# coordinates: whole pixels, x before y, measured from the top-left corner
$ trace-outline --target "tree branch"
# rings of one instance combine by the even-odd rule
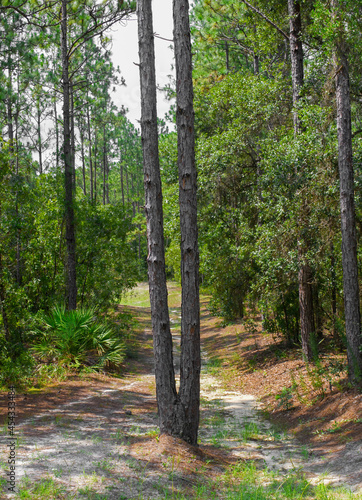
[[[285,39],[289,41],[289,36],[271,20],[263,13],[258,9],[245,0],[241,0],[244,4],[260,16],[276,29]]]

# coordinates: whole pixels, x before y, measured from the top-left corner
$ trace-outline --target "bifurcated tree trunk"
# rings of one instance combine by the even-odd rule
[[[62,62],[63,105],[63,126],[64,140],[63,149],[64,163],[65,185],[65,216],[66,226],[65,237],[67,245],[67,306],[70,311],[76,309],[77,295],[76,272],[76,249],[74,216],[73,195],[73,173],[71,151],[70,109],[70,87],[68,65],[69,65],[67,41],[67,0],[62,0],[61,40]]]
[[[312,271],[306,255],[308,248],[308,239],[305,225],[308,224],[308,208],[304,199],[301,204],[300,226],[305,234],[298,237],[298,250],[299,270],[298,274],[299,290],[300,323],[302,348],[305,359],[309,361],[313,359],[313,353],[311,343],[311,338],[315,333],[312,287]],[[301,24],[300,5],[299,0],[288,0],[288,7],[290,22],[290,48],[292,72],[293,102],[295,107],[300,97],[300,91],[304,81],[303,64],[303,51],[301,39]],[[299,134],[301,126],[297,110],[295,110],[293,118],[294,124],[294,133],[296,137]]]
[[[354,178],[352,152],[351,117],[349,78],[347,52],[342,22],[339,18],[339,9],[344,8],[339,4],[339,0],[332,0],[332,16],[333,24],[339,27],[336,36],[336,42],[334,56],[337,114],[338,157],[340,190],[341,227],[342,235],[342,258],[345,318],[346,330],[348,367],[349,379],[351,383],[361,382],[362,378],[361,329],[358,272],[354,193]]]
[[[148,257],[147,255],[149,285],[155,364],[156,390],[159,418],[160,433],[175,435],[175,424],[177,420],[175,414],[178,398],[176,390],[172,350],[172,339],[170,329],[167,295],[164,248],[162,196],[158,149],[157,113],[156,104],[156,87],[154,59],[154,39],[152,17],[151,0],[138,0],[137,4],[140,70],[141,98],[141,125],[143,156],[145,196],[145,209],[147,225]]]
[[[195,158],[194,120],[191,45],[189,21],[189,5],[188,0],[173,0],[174,42],[176,69],[176,118],[178,142],[179,198],[180,216],[181,242],[181,273],[182,295],[181,338],[180,383],[179,395],[183,412],[182,429],[180,437],[190,444],[197,444],[199,417],[200,389],[200,327],[199,298],[199,261],[197,215],[197,201],[196,197],[197,177]]]

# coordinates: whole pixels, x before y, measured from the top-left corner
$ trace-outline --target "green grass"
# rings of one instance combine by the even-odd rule
[[[17,499],[29,499],[34,500],[53,499],[53,500],[65,498],[66,490],[63,485],[59,485],[51,478],[42,478],[41,480],[34,482],[29,477],[25,477],[21,482],[18,489],[16,496]]]
[[[138,283],[138,287],[124,295],[121,301],[121,305],[129,306],[134,307],[145,307],[149,308],[150,304],[148,282]],[[175,282],[167,282],[168,292],[168,304],[169,308],[177,308],[181,307],[181,288],[179,284]]]

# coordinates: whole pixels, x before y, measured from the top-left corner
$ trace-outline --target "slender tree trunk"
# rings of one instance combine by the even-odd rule
[[[105,124],[103,127],[103,205],[107,204],[106,203],[106,139]]]
[[[154,60],[154,43],[152,19],[151,0],[138,0],[137,5],[140,67],[141,99],[141,123],[144,175],[145,197],[145,209],[147,224],[148,258],[147,258],[155,362],[156,391],[161,434],[174,434],[176,420],[175,407],[178,401],[174,372],[170,326],[168,309],[164,249],[162,197],[159,162],[156,99],[156,86]]]
[[[123,166],[121,161],[120,165],[120,169],[121,185],[122,201],[123,209],[125,205],[124,191],[124,187],[123,172]]]
[[[56,148],[56,168],[60,167],[59,166],[59,131],[58,124],[57,105],[56,92],[54,92],[54,114],[55,128]]]
[[[83,188],[83,192],[85,196],[87,195],[86,184],[86,180],[85,161],[84,140],[84,135],[83,124],[81,120],[80,119],[78,124],[80,135],[81,148],[82,168]]]
[[[193,445],[197,444],[199,417],[200,389],[200,324],[199,301],[199,261],[196,194],[197,178],[195,159],[193,95],[191,45],[189,21],[189,5],[188,0],[173,0],[174,41],[176,68],[176,92],[177,96],[176,115],[178,142],[179,195],[181,242],[181,273],[182,295],[181,340],[180,387],[179,394],[184,415],[181,436],[186,441]]]
[[[94,199],[95,205],[97,202],[97,171],[96,167],[97,163],[97,134],[95,130],[94,139]]]
[[[106,154],[106,204],[108,204],[110,203],[109,198],[109,166],[108,157]]]
[[[66,227],[65,236],[67,244],[67,306],[70,311],[76,309],[77,295],[76,272],[76,251],[75,228],[73,200],[73,174],[71,149],[70,112],[70,94],[69,83],[67,36],[67,0],[62,0],[61,40],[62,60],[63,100],[63,111],[64,143],[63,147],[65,182],[65,211]]]
[[[340,199],[342,242],[342,257],[345,317],[347,346],[348,371],[350,382],[355,384],[362,381],[361,326],[358,273],[354,194],[354,177],[352,151],[351,115],[349,79],[347,51],[343,29],[343,25],[339,19],[339,10],[343,8],[338,0],[332,0],[332,18],[335,25],[341,24],[341,28],[337,34],[334,58],[336,93],[337,115],[338,157],[340,188]]]
[[[308,249],[308,237],[299,235],[298,242],[298,250],[299,270],[298,274],[299,290],[300,323],[302,348],[304,357],[309,361],[313,358],[311,342],[311,336],[315,334],[312,287],[312,271],[308,261],[305,257]],[[301,39],[301,24],[300,5],[299,0],[288,0],[288,8],[290,19],[290,48],[292,68],[293,104],[296,105],[300,97],[300,91],[303,84],[304,75],[303,70],[303,51]],[[307,215],[309,211],[305,200],[302,200],[302,205],[300,209],[302,212],[300,219],[302,229],[306,229],[308,219]],[[294,133],[296,137],[299,134],[301,126],[297,110],[295,110],[293,118],[294,124]]]
[[[88,152],[89,158],[90,178],[90,193],[91,203],[93,200],[93,192],[94,194],[93,185],[93,177],[92,156],[92,149],[91,132],[90,121],[89,106],[87,106],[87,118],[88,138],[89,143]]]
[[[22,273],[21,250],[21,228],[19,223],[16,233],[16,281],[19,286],[23,285],[22,284]],[[18,119],[19,115],[18,98],[15,116],[15,172],[18,177],[19,174],[19,152],[18,129]],[[17,188],[16,190],[15,197],[16,201],[15,206],[16,214],[16,218],[19,219],[19,192]],[[18,96],[19,94],[19,72],[18,74]]]
[[[223,42],[225,43],[225,47],[226,63],[226,69],[228,73],[230,69],[229,62],[229,45],[227,41]]]
[[[129,169],[125,168],[126,185],[127,201],[128,204],[130,201],[129,184],[129,177],[128,170]]]
[[[334,246],[332,242],[330,245],[331,273],[331,301],[332,311],[333,333],[333,337],[336,343],[341,341],[338,337],[337,326],[337,283],[336,278],[335,259],[335,255]]]
[[[304,81],[303,59],[304,59],[301,37],[301,30],[302,32],[301,21],[300,4],[299,0],[288,0],[288,10],[290,18],[290,47],[292,71],[293,99],[293,103],[295,106],[300,97],[300,91]],[[299,134],[300,128],[300,123],[298,113],[295,112],[293,116],[295,136]]]
[[[37,100],[37,122],[38,142],[39,164],[39,173],[41,174],[43,173],[42,156],[42,148],[41,129],[41,115],[39,97]]]
[[[71,108],[70,112],[71,134],[71,149],[72,171],[72,175],[73,179],[72,180],[74,193],[74,197],[75,197],[76,189],[76,180],[75,157],[75,130],[74,107],[74,91],[72,82],[70,82],[70,100]]]

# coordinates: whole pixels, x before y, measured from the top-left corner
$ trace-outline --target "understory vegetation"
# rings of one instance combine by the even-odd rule
[[[256,311],[262,315],[263,330],[284,339],[284,352],[301,346],[300,271],[307,265],[310,297],[310,343],[315,380],[323,371],[317,357],[327,354],[346,354],[347,346],[345,322],[339,196],[338,143],[334,58],[335,44],[344,37],[349,68],[358,268],[361,267],[362,174],[361,95],[361,22],[358,2],[345,1],[337,24],[329,1],[301,2],[301,16],[304,78],[298,101],[294,103],[287,2],[256,0],[253,9],[244,2],[197,0],[191,10],[200,259],[200,279],[203,291],[211,296],[211,312],[223,317],[225,325],[243,318],[253,331],[251,316]],[[115,103],[111,92],[128,78],[112,63],[112,35],[104,30],[135,12],[135,3],[91,2],[83,13],[82,2],[68,2],[67,30],[69,78],[69,116],[62,115],[64,63],[61,57],[61,29],[57,17],[57,2],[36,10],[37,2],[12,1],[0,7],[1,40],[0,161],[0,378],[1,387],[69,369],[119,369],[127,353],[127,337],[132,321],[123,317],[114,321],[114,308],[127,290],[146,278],[147,245],[145,223],[141,140],[139,131],[127,118],[127,109]],[[171,102],[170,112],[159,124],[159,144],[163,191],[167,273],[170,279],[180,279],[177,136],[168,121],[175,122],[174,81],[164,89]],[[63,147],[66,136],[69,141],[71,164],[67,165]],[[329,372],[348,369],[343,361],[337,367],[330,365]],[[359,379],[359,361],[350,361]],[[302,125],[295,134],[295,116]],[[68,303],[71,295],[78,311]],[[288,392],[280,400],[288,404]]]

